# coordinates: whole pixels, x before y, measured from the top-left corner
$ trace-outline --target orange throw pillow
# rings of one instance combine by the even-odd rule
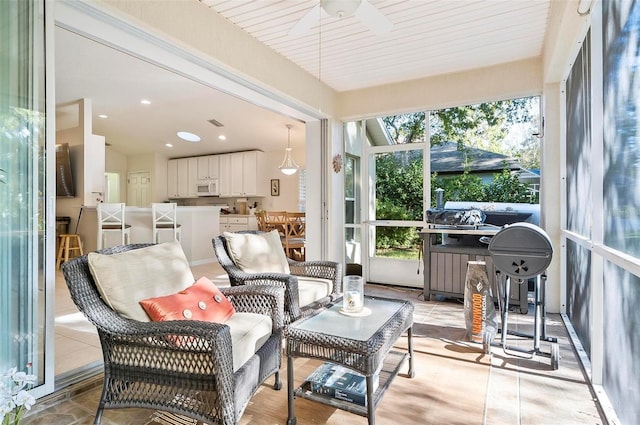
[[[201,277],[191,286],[175,294],[146,299],[139,302],[152,321],[187,320],[194,320],[224,323],[235,313],[235,309],[231,303],[207,277]]]

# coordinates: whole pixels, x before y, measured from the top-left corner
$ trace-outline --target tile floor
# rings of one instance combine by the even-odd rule
[[[559,370],[551,370],[549,357],[539,355],[532,357],[493,346],[491,355],[484,354],[481,345],[467,342],[462,303],[454,301],[423,301],[419,290],[367,285],[366,292],[372,295],[411,299],[416,307],[414,318],[414,346],[417,374],[414,379],[396,378],[377,409],[378,424],[415,423],[432,424],[606,424],[588,384],[559,315],[550,315],[547,319],[547,335],[558,337],[561,356]],[[96,333],[75,309],[60,274],[56,290],[56,375],[65,374],[89,363],[100,361],[101,355]],[[100,391],[101,379],[97,376],[40,400],[25,419],[24,425],[44,424],[53,425],[92,424]],[[253,398],[240,423],[245,424],[265,424],[286,423],[286,392],[273,390],[265,384]],[[306,407],[307,400],[296,400],[298,424],[365,424],[367,419],[325,406]],[[102,423],[107,425],[122,424],[153,424],[152,412],[142,409],[106,410]],[[206,275],[221,284],[225,279],[218,263],[194,267],[194,276]],[[510,314],[509,328],[530,333],[533,320],[532,315]],[[531,349],[531,340],[509,336],[509,345]],[[304,359],[296,359],[296,370],[313,370],[314,364]],[[543,342],[540,348],[548,353],[548,344]]]

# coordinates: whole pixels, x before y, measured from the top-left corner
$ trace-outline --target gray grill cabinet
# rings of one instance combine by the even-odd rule
[[[424,300],[430,300],[433,295],[440,295],[449,298],[464,299],[464,288],[468,261],[484,261],[487,266],[487,272],[494,299],[497,295],[495,269],[491,255],[488,250],[488,245],[478,241],[481,236],[493,237],[501,229],[494,226],[481,226],[457,227],[433,225],[431,224],[421,230],[421,236],[423,240],[424,282]],[[510,290],[510,305],[519,307],[520,313],[528,313],[528,287],[527,282],[520,284],[513,280]]]

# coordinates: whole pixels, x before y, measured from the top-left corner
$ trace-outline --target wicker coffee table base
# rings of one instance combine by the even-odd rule
[[[414,378],[412,335],[413,305],[409,302],[396,301],[399,308],[380,329],[368,341],[359,341],[296,328],[296,323],[292,324],[286,332],[287,336],[288,425],[297,425],[294,409],[294,398],[298,397],[329,405],[367,418],[370,425],[375,424],[375,410],[389,386],[404,364],[407,359],[410,365],[406,377]],[[343,365],[366,376],[367,390],[367,405],[363,406],[311,391],[310,385],[306,381],[296,388],[294,384],[294,370],[293,361],[295,357],[313,358]],[[391,349],[392,345],[407,331],[407,350]],[[379,387],[373,392],[375,372],[379,373]]]

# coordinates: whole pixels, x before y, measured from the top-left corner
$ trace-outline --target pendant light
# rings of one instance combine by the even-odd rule
[[[292,126],[290,125],[286,125],[288,132],[288,142],[283,161],[279,168],[283,174],[288,175],[292,175],[296,173],[299,167],[295,162],[292,157],[292,149],[290,146],[290,133]]]

